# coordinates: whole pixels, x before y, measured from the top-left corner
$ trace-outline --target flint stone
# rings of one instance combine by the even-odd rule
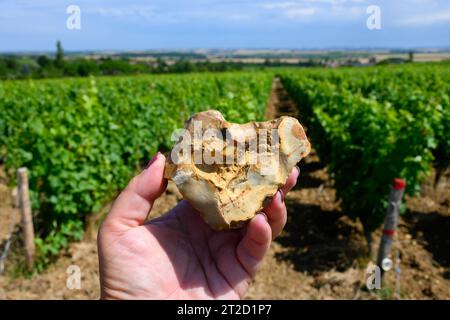
[[[278,189],[284,185],[293,167],[310,152],[310,144],[301,125],[297,119],[285,116],[266,122],[252,122],[241,125],[227,122],[219,111],[211,110],[195,114],[185,124],[185,136],[181,136],[167,160],[164,177],[174,181],[183,197],[187,201],[197,210],[206,223],[216,230],[240,228],[266,206],[275,195]]]

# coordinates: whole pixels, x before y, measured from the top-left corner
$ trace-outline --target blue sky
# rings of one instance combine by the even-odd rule
[[[106,50],[110,49],[135,50],[149,49],[236,48],[288,48],[295,49],[348,47],[352,48],[381,47],[450,47],[450,0],[444,0],[245,0],[151,0],[70,0],[0,0],[0,51],[43,50],[53,50],[57,39],[62,40],[65,50]],[[66,25],[66,8],[73,3],[81,8],[81,30],[67,30]],[[378,5],[381,9],[382,30],[368,30],[366,26],[367,15],[366,10],[369,5]]]

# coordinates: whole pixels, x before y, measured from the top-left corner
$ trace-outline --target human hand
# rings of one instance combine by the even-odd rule
[[[275,196],[262,214],[257,214],[244,228],[236,230],[214,231],[205,223],[197,212],[186,201],[182,201],[174,208],[161,217],[145,222],[154,202],[165,190],[167,182],[163,177],[165,157],[159,152],[153,159],[150,165],[132,180],[116,200],[111,210],[99,230],[98,239],[101,297],[105,299],[233,299],[242,298],[248,289],[251,280],[261,266],[263,259],[269,248],[272,239],[282,231],[287,219],[287,213],[283,196],[295,185],[299,173],[298,169],[294,168],[285,185]]]

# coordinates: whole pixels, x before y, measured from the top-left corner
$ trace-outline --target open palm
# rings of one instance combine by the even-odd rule
[[[166,185],[163,175],[165,157],[159,153],[150,166],[132,180],[126,188],[119,196],[100,229],[98,239],[101,293],[102,298],[129,299],[233,299],[242,298],[248,288],[250,282],[259,268],[274,236],[280,233],[286,221],[286,208],[284,204],[284,195],[295,185],[299,172],[294,169],[283,189],[278,192],[272,201],[264,210],[264,214],[258,214],[243,228],[238,230],[214,231],[202,220],[200,216],[186,201],[182,201],[174,208],[164,215],[149,222],[145,220],[155,200],[164,192]]]

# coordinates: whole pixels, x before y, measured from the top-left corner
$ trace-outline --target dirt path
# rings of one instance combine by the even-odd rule
[[[274,78],[272,86],[272,90],[267,108],[266,115],[265,114],[266,119],[272,119],[276,117],[283,116],[287,116],[298,117],[298,110],[295,104],[289,96],[287,92],[284,88],[279,78]]]
[[[247,299],[377,299],[394,297],[395,272],[386,272],[385,289],[371,292],[365,289],[366,277],[365,270],[371,258],[367,256],[365,239],[360,224],[347,218],[341,211],[329,176],[317,156],[313,153],[300,164],[302,172],[296,188],[287,195],[288,223],[283,233],[272,245],[262,268],[247,294]],[[407,199],[408,212],[400,221],[397,246],[401,259],[401,299],[450,299],[450,189],[450,173],[448,169],[436,188],[431,177],[424,185],[421,197]],[[32,298],[37,299],[95,299],[99,298],[98,277],[98,265],[95,239],[72,244],[67,252],[45,272],[30,279],[0,276],[0,299]],[[266,117],[285,115],[296,115],[297,108],[289,98],[279,81],[275,79]],[[180,195],[173,184],[169,184],[168,190],[156,203],[151,217],[164,213],[179,201]],[[68,290],[65,285],[67,267],[73,264],[80,266],[82,273],[82,290]],[[374,237],[375,245],[379,243],[379,231]]]

